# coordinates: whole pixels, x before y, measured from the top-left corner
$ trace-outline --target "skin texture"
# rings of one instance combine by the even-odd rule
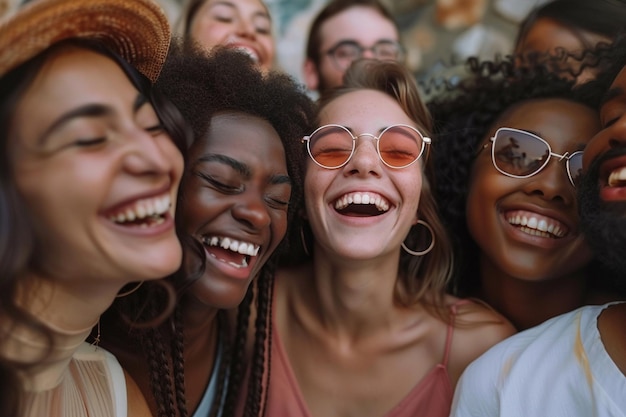
[[[415,222],[421,194],[414,192],[422,186],[421,161],[406,168],[396,170],[386,167],[379,158],[372,138],[358,138],[353,158],[342,168],[327,171],[308,160],[305,181],[306,215],[315,239],[312,262],[279,271],[276,281],[275,302],[275,323],[306,404],[312,416],[378,416],[387,414],[441,360],[447,327],[442,320],[427,312],[421,302],[407,307],[393,301],[399,270],[400,245]],[[366,89],[347,93],[333,100],[321,110],[319,125],[334,123],[347,126],[356,134],[369,133],[376,134],[384,127],[397,123],[405,123],[420,128],[391,97],[378,91]],[[513,330],[493,312],[477,304],[459,307],[464,320],[479,325],[456,329],[448,368],[453,386],[464,367],[488,345],[510,334]],[[381,196],[389,202],[390,209],[378,215],[357,215],[354,208],[343,211],[336,210],[334,204],[340,197],[353,192],[367,192],[376,197]],[[446,306],[458,300],[445,296]]]
[[[201,243],[212,236],[224,237],[259,246],[258,256],[251,256],[247,267],[234,266],[229,263],[241,265],[243,256],[214,246],[205,245],[207,261],[203,277],[194,283],[190,293],[199,303],[216,308],[234,308],[240,303],[251,281],[258,273],[285,235],[287,224],[287,208],[291,192],[291,185],[287,171],[283,146],[275,129],[266,121],[257,117],[241,113],[222,113],[213,117],[206,139],[196,141],[190,150],[189,173],[183,186],[185,201],[183,209],[185,230]]]
[[[252,56],[261,68],[267,70],[272,67],[275,55],[275,44],[272,31],[272,22],[267,8],[260,0],[208,0],[199,8],[191,22],[189,30],[189,35],[201,44],[208,48],[220,45],[226,45],[235,48],[239,48]]]
[[[68,47],[52,54],[17,104],[10,128],[11,136],[9,149],[18,190],[29,209],[38,249],[34,256],[35,263],[20,282],[23,296],[20,302],[28,310],[33,311],[42,322],[66,332],[88,331],[98,320],[122,286],[128,282],[160,278],[174,272],[180,265],[182,252],[174,227],[174,205],[183,168],[182,156],[162,127],[151,105],[145,102],[119,66],[108,57],[83,49]],[[154,209],[156,197],[170,201],[158,211],[164,211],[162,223],[148,222],[145,227],[110,220],[141,205],[146,210]],[[143,398],[130,377],[126,374],[129,415],[151,415]]]
[[[310,91],[321,91],[341,85],[343,76],[345,72],[338,69],[332,61],[331,57],[326,52],[341,41],[351,40],[365,47],[370,47],[382,40],[399,41],[399,35],[393,23],[385,18],[375,10],[369,7],[355,6],[336,15],[324,22],[320,30],[321,37],[320,60],[319,66],[309,59],[305,61],[303,71],[305,83]],[[374,58],[371,51],[364,51],[363,58]]]
[[[508,317],[518,326],[524,328],[546,318],[537,315],[554,314],[571,310],[570,303],[579,304],[584,296],[584,275],[582,269],[591,261],[591,253],[579,228],[575,189],[568,180],[564,162],[553,157],[546,167],[536,175],[524,179],[507,177],[495,169],[491,159],[491,146],[480,151],[472,167],[467,204],[467,220],[470,233],[481,249],[481,280],[484,299]],[[499,127],[509,127],[532,132],[545,139],[555,153],[562,154],[583,149],[586,143],[600,128],[597,113],[586,106],[561,99],[543,99],[521,102],[510,109],[494,123],[485,144]],[[515,215],[542,220],[567,232],[559,238],[534,236],[523,228],[509,223],[508,218]]]
[[[140,280],[161,277],[175,270],[180,263],[181,250],[173,225],[173,206],[183,166],[182,157],[169,137],[162,129],[154,111],[148,103],[138,106],[138,93],[122,71],[113,61],[95,53],[79,50],[69,50],[52,58],[25,94],[17,107],[12,126],[14,140],[11,149],[18,189],[30,208],[37,238],[43,249],[36,257],[39,269],[59,277],[59,283],[94,292],[99,290],[99,284],[109,286],[114,283],[121,287],[131,277]],[[109,219],[137,200],[168,196],[172,203],[163,225],[144,229],[117,224]],[[90,105],[98,111],[85,114]]]

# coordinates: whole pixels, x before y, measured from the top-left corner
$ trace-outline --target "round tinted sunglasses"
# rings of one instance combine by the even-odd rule
[[[499,128],[489,142],[483,146],[483,149],[492,144],[491,156],[494,167],[501,173],[507,176],[515,178],[528,178],[538,173],[547,166],[552,156],[561,161],[565,160],[568,177],[574,187],[578,186],[582,173],[582,150],[571,153],[567,152],[562,155],[553,152],[548,142],[536,135],[529,132],[512,128]]]
[[[346,165],[354,153],[357,139],[366,136],[376,140],[377,153],[382,162],[390,168],[404,168],[416,162],[422,155],[426,145],[431,143],[431,139],[422,135],[418,130],[411,126],[400,124],[392,125],[384,129],[378,136],[368,133],[364,133],[356,136],[346,127],[334,124],[330,124],[319,127],[311,135],[303,137],[302,142],[306,142],[309,155],[316,164],[326,169],[336,169]]]

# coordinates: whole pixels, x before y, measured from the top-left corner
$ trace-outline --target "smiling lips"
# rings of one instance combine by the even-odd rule
[[[613,170],[608,177],[607,185],[610,187],[622,187],[626,186],[626,166]]]
[[[202,236],[202,242],[207,248],[207,253],[211,256],[236,268],[244,268],[248,266],[251,257],[257,257],[261,246],[248,242],[243,242],[229,237],[213,236]]]
[[[334,208],[343,214],[355,214],[376,216],[388,211],[390,207],[390,202],[384,197],[376,193],[370,192],[353,192],[345,194],[337,199],[334,204]]]
[[[506,220],[512,225],[517,227],[523,232],[533,236],[556,239],[566,236],[569,230],[567,226],[557,220],[531,212],[521,210],[507,211],[505,215]]]
[[[131,204],[116,210],[108,215],[109,220],[121,225],[136,226],[145,228],[151,226],[162,224],[165,220],[166,214],[170,211],[171,201],[169,192],[160,196],[136,200]]]

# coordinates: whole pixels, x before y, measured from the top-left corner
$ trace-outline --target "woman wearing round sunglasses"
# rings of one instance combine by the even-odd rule
[[[579,229],[576,199],[576,187],[580,179],[582,164],[582,149],[600,128],[598,115],[593,106],[598,97],[585,97],[577,90],[572,90],[572,83],[538,70],[512,80],[495,79],[508,68],[503,63],[500,74],[479,78],[474,87],[460,86],[461,98],[434,101],[429,104],[442,128],[435,145],[437,185],[443,216],[454,235],[458,250],[454,289],[460,296],[473,296],[484,300],[502,313],[520,330],[536,325],[552,317],[589,303],[606,301],[607,297],[597,281],[592,283],[587,279],[595,263]]]
[[[293,263],[278,271],[274,289],[269,390],[264,414],[277,417],[360,415],[365,416],[448,416],[456,381],[466,365],[492,345],[512,333],[513,329],[502,317],[482,305],[444,294],[451,268],[451,247],[441,224],[431,192],[428,166],[430,115],[419,97],[416,85],[410,73],[397,63],[364,60],[347,71],[345,86],[322,97],[318,107],[317,128],[302,140],[308,151],[304,181],[305,207],[298,230],[302,247],[293,252]]]

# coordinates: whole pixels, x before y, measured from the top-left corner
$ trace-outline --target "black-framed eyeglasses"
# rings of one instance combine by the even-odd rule
[[[330,56],[337,69],[341,71],[345,70],[350,66],[352,62],[363,57],[365,51],[370,51],[377,60],[387,60],[402,61],[404,57],[404,50],[402,45],[395,41],[389,40],[380,40],[370,47],[364,47],[354,41],[349,40],[345,40],[338,43],[325,53]]]
[[[538,173],[547,166],[551,157],[557,158],[559,162],[565,160],[568,178],[573,186],[577,186],[582,175],[582,163],[583,151],[577,151],[572,153],[558,154],[553,152],[548,142],[536,135],[529,132],[517,129],[504,127],[498,129],[490,140],[483,148],[492,145],[492,163],[499,172],[507,176],[515,178],[528,178]]]
[[[354,153],[357,138],[368,136],[377,141],[377,153],[382,162],[389,167],[397,169],[407,167],[416,162],[422,155],[426,146],[431,143],[431,139],[422,135],[417,129],[409,125],[397,124],[386,127],[378,136],[368,133],[363,133],[355,136],[347,127],[335,124],[328,124],[318,128],[311,135],[303,137],[302,142],[306,142],[309,155],[316,164],[327,169],[336,169],[346,165]]]

